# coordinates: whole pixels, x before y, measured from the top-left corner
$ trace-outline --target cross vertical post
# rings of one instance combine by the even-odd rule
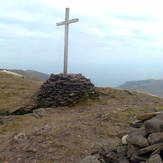
[[[64,50],[64,71],[62,71],[66,74],[67,74],[68,62],[68,42],[69,28],[68,19],[69,21],[69,8],[66,8],[65,17],[65,35]]]
[[[65,15],[65,21],[61,22],[55,24],[58,26],[63,25],[65,25],[65,30],[64,45],[64,66],[63,73],[66,74],[67,74],[68,70],[68,46],[69,32],[69,24],[74,23],[79,21],[80,20],[76,18],[74,19],[69,20],[69,8],[66,8]]]

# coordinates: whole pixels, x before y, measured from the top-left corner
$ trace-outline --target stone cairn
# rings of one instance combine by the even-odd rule
[[[110,144],[108,148],[104,148],[100,151],[84,158],[80,163],[163,163],[163,113],[159,113],[157,112],[155,113],[151,113],[145,114],[142,116],[138,118],[138,120],[133,123],[132,122],[132,127],[136,128],[133,131],[127,135],[123,136],[121,141],[116,144],[116,142],[114,145]]]
[[[91,83],[90,79],[89,79],[85,77],[80,74],[56,74],[58,75],[52,74],[50,77],[41,87],[37,97],[37,103],[38,107],[48,107],[67,106],[72,105],[78,102],[83,99],[97,96],[94,85]]]

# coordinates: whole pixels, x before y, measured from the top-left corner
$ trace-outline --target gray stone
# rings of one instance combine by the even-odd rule
[[[100,162],[97,158],[96,156],[91,155],[86,157],[79,163],[100,163]]]
[[[153,155],[145,162],[148,163],[162,163],[163,162],[159,154],[155,154],[157,155]]]
[[[160,154],[162,156],[163,156],[162,152],[163,150],[163,146],[160,147],[153,152],[152,153],[151,155]]]
[[[139,155],[144,155],[152,152],[158,149],[162,148],[163,144],[163,143],[159,143],[157,144],[151,145],[147,147],[140,149],[138,152]]]
[[[118,163],[129,163],[129,160],[126,158],[122,159],[120,159]]]
[[[20,143],[24,142],[27,138],[25,133],[18,133],[20,134],[16,134],[13,138],[13,139],[16,143]]]
[[[131,157],[130,160],[136,162],[146,161],[148,159],[146,157],[140,156],[139,157],[138,153],[134,153]]]
[[[135,128],[139,128],[143,125],[143,121],[139,120],[135,120],[137,121],[134,121],[130,123],[130,126]]]
[[[117,154],[118,153],[113,152],[109,152],[105,157],[106,157],[107,161],[116,162],[118,162],[119,158]]]
[[[124,157],[127,155],[127,150],[128,150],[126,145],[122,145],[117,147],[117,152],[118,156],[123,158]]]
[[[120,144],[121,146],[121,139],[117,137],[116,136],[113,140],[112,138],[112,142],[109,144],[103,145],[103,146],[99,151],[99,152],[101,155],[105,155],[110,152],[113,151],[117,151],[117,148]]]
[[[136,145],[140,147],[145,147],[149,145],[149,144],[146,138],[140,135],[130,135],[127,137],[127,141],[129,145],[130,144]]]
[[[154,118],[158,119],[163,120],[163,113],[161,113],[159,114]]]
[[[138,129],[137,129],[129,134],[130,135],[139,135],[145,137],[148,135],[148,134],[144,128],[140,128]]]
[[[144,125],[147,132],[147,133],[162,132],[163,130],[163,120],[162,120],[156,118],[152,118],[152,119],[145,121]]]
[[[158,143],[163,142],[163,131],[162,133],[158,132],[159,133],[153,133],[148,136],[148,140],[150,144],[154,144]]]
[[[139,149],[140,148],[131,144],[128,144],[128,148],[127,155],[128,158],[131,158],[134,153],[138,153],[137,152]]]

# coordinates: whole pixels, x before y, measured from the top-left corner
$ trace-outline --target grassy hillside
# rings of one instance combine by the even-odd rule
[[[32,70],[23,70],[13,69],[9,69],[9,71],[17,73],[23,75],[25,78],[34,80],[38,80],[42,81],[43,80],[47,80],[49,78],[49,74],[44,73]]]
[[[124,84],[119,86],[118,88],[124,89],[133,90],[144,92],[154,94],[152,95],[156,95],[162,97],[163,97],[163,80],[143,80],[141,81],[131,81],[127,82]]]
[[[24,105],[30,101],[32,96],[34,95],[39,88],[41,84],[41,82],[20,78],[13,75],[7,74],[3,72],[0,72],[0,113],[7,111],[11,111],[14,110],[19,107]]]

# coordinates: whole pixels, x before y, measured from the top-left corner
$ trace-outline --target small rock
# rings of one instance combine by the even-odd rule
[[[143,121],[148,120],[159,114],[161,112],[154,112],[150,113],[147,113],[137,117],[137,120]]]
[[[100,162],[95,156],[91,155],[86,157],[79,163],[100,163]]]
[[[139,155],[144,155],[152,152],[156,150],[157,149],[161,148],[163,145],[163,143],[159,143],[157,144],[151,145],[147,147],[140,149],[138,152]]]
[[[141,136],[146,137],[148,134],[144,128],[141,128],[137,129],[128,135],[137,135]]]
[[[127,144],[127,139],[128,135],[124,135],[122,138],[122,144],[125,145]]]
[[[135,128],[139,128],[143,125],[143,121],[139,120],[135,120],[137,121],[134,121],[130,123],[130,126]]]
[[[134,153],[138,153],[137,152],[139,149],[140,148],[131,144],[128,144],[128,148],[127,155],[128,158],[131,158]]]
[[[20,133],[16,135],[15,135],[13,139],[15,140],[13,141],[16,141],[18,143],[23,142],[26,138],[26,137],[25,133]]]
[[[163,142],[163,131],[162,133],[160,132],[156,133],[153,133],[148,136],[148,140],[150,144],[154,144],[158,143]]]
[[[117,147],[117,153],[119,157],[124,158],[126,155],[127,157],[127,146],[125,145],[121,145]]]
[[[27,150],[26,148],[26,152],[35,153],[37,152],[37,149],[31,146],[31,148],[30,146]]]
[[[117,148],[120,144],[121,146],[121,139],[117,137],[115,138],[114,138],[110,144],[107,144],[102,147],[99,152],[101,155],[105,155],[110,152],[113,151],[117,151]]]
[[[120,158],[119,163],[129,163],[129,160],[126,158],[122,159],[121,160]]]
[[[160,114],[159,114],[154,118],[158,119],[163,120],[163,113],[161,111]]]
[[[118,162],[119,158],[118,155],[114,152],[110,152],[106,155],[107,161],[115,162]]]
[[[154,118],[151,119],[146,121],[145,121],[144,125],[147,132],[147,133],[162,132],[163,130],[163,120],[158,119]]]
[[[146,138],[140,135],[129,135],[127,138],[127,143],[130,144],[136,145],[140,147],[145,147],[149,145],[149,144]]]
[[[157,155],[153,155],[145,162],[148,163],[162,163],[162,160],[159,154],[155,154]]]
[[[130,159],[131,161],[135,162],[146,161],[148,159],[146,157],[140,156],[139,157],[138,153],[133,153],[133,154]]]

